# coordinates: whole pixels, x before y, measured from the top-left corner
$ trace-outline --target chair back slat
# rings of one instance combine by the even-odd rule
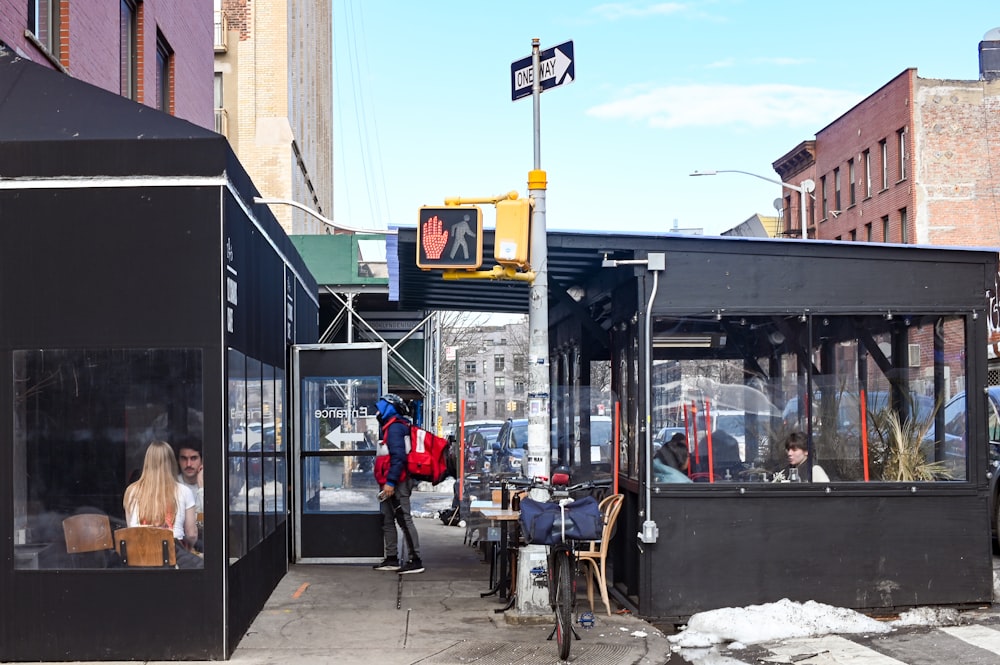
[[[122,559],[124,565],[131,567],[176,567],[176,556],[173,533],[170,529],[146,526],[117,529],[114,533],[115,546]]]

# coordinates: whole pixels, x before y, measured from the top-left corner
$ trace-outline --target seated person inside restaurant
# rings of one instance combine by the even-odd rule
[[[739,442],[734,436],[721,429],[717,429],[711,433],[711,466],[715,481],[736,479],[744,470],[744,466],[740,457]],[[704,437],[700,440],[699,455],[691,477],[698,482],[709,482],[709,437]]]
[[[776,479],[783,481],[800,482],[830,482],[828,475],[819,464],[810,464],[807,435],[800,431],[795,431],[788,434],[784,442],[788,463],[788,467]]]
[[[687,476],[690,460],[686,436],[679,432],[674,434],[672,438],[661,446],[652,459],[654,481],[664,483],[692,483],[691,479]]]

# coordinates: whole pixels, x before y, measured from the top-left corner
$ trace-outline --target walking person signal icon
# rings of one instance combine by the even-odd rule
[[[419,211],[416,248],[416,265],[423,270],[437,269],[461,269],[474,270],[482,266],[483,226],[481,208],[473,206],[447,206],[445,207],[421,207]]]

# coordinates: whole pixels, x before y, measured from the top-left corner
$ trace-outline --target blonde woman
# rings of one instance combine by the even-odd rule
[[[202,559],[188,551],[198,538],[195,497],[190,490],[177,480],[178,470],[174,451],[168,443],[161,441],[154,441],[147,447],[141,477],[125,489],[123,505],[128,526],[152,526],[172,529],[176,544],[178,567],[201,567]]]

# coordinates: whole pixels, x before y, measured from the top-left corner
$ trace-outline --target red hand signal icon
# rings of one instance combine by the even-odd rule
[[[442,221],[436,216],[432,216],[422,227],[422,235],[421,244],[426,257],[431,260],[436,260],[440,258],[446,246],[449,232],[442,229]]]

